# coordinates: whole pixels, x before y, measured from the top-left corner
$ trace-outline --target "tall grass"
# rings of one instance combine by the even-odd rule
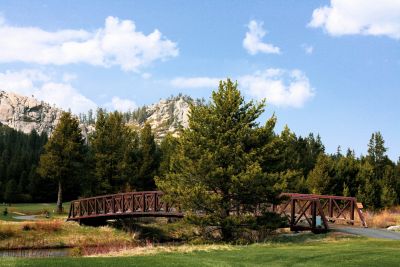
[[[79,226],[79,224],[71,222],[65,222],[62,220],[45,220],[47,221],[23,222],[0,222],[0,249],[19,249],[42,248],[78,247],[80,246],[84,247],[99,246],[110,244],[136,244],[136,240],[128,233],[109,227],[97,227]]]
[[[23,231],[30,231],[32,230],[46,232],[53,232],[60,231],[62,228],[62,221],[58,220],[53,220],[51,221],[43,221],[31,222],[27,222],[23,223],[22,228]]]
[[[387,228],[387,227],[395,225],[400,224],[400,207],[394,207],[392,208],[377,212],[373,212],[369,211],[365,213],[365,215],[368,227],[379,228]]]

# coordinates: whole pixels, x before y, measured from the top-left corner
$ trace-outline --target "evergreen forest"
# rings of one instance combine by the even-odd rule
[[[298,136],[287,126],[280,132],[276,132],[275,125],[278,118],[274,115],[264,123],[258,123],[257,119],[264,111],[264,102],[245,102],[236,84],[229,80],[220,83],[219,90],[214,92],[209,101],[202,101],[192,105],[188,129],[183,129],[179,136],[167,135],[160,143],[156,142],[150,125],[146,124],[139,130],[128,127],[126,114],[98,109],[96,114],[89,113],[84,119],[95,124],[95,132],[84,139],[79,130],[78,117],[66,112],[51,137],[33,131],[28,135],[0,124],[0,201],[8,203],[25,202],[54,202],[58,199],[66,201],[85,196],[122,192],[160,189],[169,192],[169,197],[190,203],[190,199],[198,199],[197,204],[191,208],[211,208],[221,214],[233,204],[250,204],[256,191],[258,196],[271,201],[281,192],[291,192],[354,196],[369,209],[379,209],[400,204],[400,161],[395,162],[388,158],[384,138],[380,132],[371,133],[371,140],[365,140],[368,151],[366,155],[359,156],[350,148],[343,151],[339,146],[335,154],[326,153],[321,137],[313,132],[306,136]],[[145,110],[138,110],[132,115],[141,121],[145,116]],[[236,200],[224,206],[223,199]],[[210,220],[218,220],[211,213]],[[204,194],[207,192],[218,192],[218,194]],[[228,223],[222,220],[220,224]]]

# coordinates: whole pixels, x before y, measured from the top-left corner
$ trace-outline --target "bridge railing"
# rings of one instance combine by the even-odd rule
[[[279,213],[287,218],[291,231],[299,231],[310,230],[315,233],[325,232],[329,230],[328,221],[325,215],[324,211],[318,198],[311,196],[289,196],[290,198],[274,208],[275,212]]]
[[[167,203],[162,200],[163,192],[159,191],[145,191],[143,192],[133,192],[99,196],[75,200],[71,202],[68,220],[77,220],[98,217],[112,217],[117,215],[121,216],[126,215],[136,216],[134,215],[147,216],[183,217],[178,205]]]
[[[282,196],[286,196],[290,198],[313,198],[317,199],[320,203],[321,208],[327,220],[333,222],[341,220],[351,224],[355,224],[355,216],[358,215],[360,222],[363,227],[368,227],[362,211],[362,204],[358,202],[355,197],[334,196],[328,195],[309,194],[287,193],[283,193]]]

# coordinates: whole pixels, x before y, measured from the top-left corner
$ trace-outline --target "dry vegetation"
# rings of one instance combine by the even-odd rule
[[[400,225],[400,207],[398,206],[392,208],[377,212],[372,212],[368,211],[363,215],[367,218],[366,219],[368,227],[379,228],[386,228],[390,226],[399,225]]]
[[[176,245],[158,246],[150,245],[132,248],[123,250],[107,252],[108,253],[90,255],[90,257],[108,257],[125,256],[148,255],[152,255],[160,253],[168,253],[173,252],[184,253],[188,253],[200,251],[211,252],[209,251],[224,250],[234,250],[238,248],[233,245],[223,244],[218,244],[188,245],[190,244],[184,245]]]
[[[122,245],[132,245],[136,242],[131,235],[122,231],[114,229],[110,227],[92,227],[80,226],[76,223],[70,222],[65,222],[61,220],[51,220],[47,221],[25,222],[0,222],[0,249],[13,249],[36,248],[72,247],[85,247],[115,244]]]
[[[146,246],[142,246],[123,250],[92,254],[88,257],[120,257],[146,255],[153,255],[161,253],[186,253],[201,252],[224,251],[239,251],[242,247],[246,247],[250,245],[240,245],[221,243],[213,243],[209,244],[188,244],[172,245],[174,244],[160,245],[149,244]],[[352,235],[343,233],[333,232],[328,234],[316,235],[306,232],[294,234],[291,233],[285,234],[282,233],[270,236],[270,238],[261,243],[257,243],[258,246],[267,247],[283,247],[295,244],[311,244],[316,242],[325,243],[334,243],[353,240],[359,238]]]

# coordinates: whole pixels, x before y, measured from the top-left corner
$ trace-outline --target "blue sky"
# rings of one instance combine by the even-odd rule
[[[388,154],[395,161],[400,155],[399,123],[400,75],[400,2],[395,0],[269,1],[220,1],[0,1],[0,88],[35,97],[78,112],[99,106],[122,110],[156,102],[160,99],[180,93],[207,99],[219,79],[228,77],[237,80],[247,100],[266,98],[267,107],[261,123],[275,111],[278,118],[278,132],[286,123],[298,136],[312,132],[320,134],[328,152],[334,153],[339,144],[344,151],[351,146],[357,154],[366,153],[367,144],[372,132],[381,131],[389,148]]]

